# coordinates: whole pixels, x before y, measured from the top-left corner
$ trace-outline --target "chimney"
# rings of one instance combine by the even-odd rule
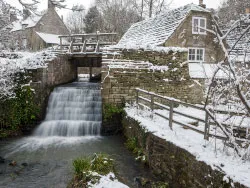
[[[245,12],[246,14],[250,14],[250,7],[246,8]]]
[[[201,7],[206,9],[206,5],[203,3],[203,0],[199,0],[199,6],[201,6]]]
[[[61,17],[61,19],[64,23],[64,18],[62,14]]]
[[[48,9],[55,9],[55,7],[54,3],[50,0],[48,0]]]

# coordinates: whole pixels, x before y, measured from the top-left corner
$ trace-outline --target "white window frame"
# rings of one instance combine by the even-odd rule
[[[189,47],[188,50],[188,62],[205,62],[205,48],[201,48]],[[198,50],[203,50],[203,54],[202,59],[204,60],[197,60],[197,56],[198,52],[197,54]],[[195,60],[190,60],[190,52],[189,54],[190,50],[195,50],[195,55],[194,53],[195,57]]]
[[[196,34],[205,35],[207,34],[206,30],[207,26],[207,19],[204,17],[199,17],[195,16],[193,17],[192,18],[192,34]],[[195,31],[195,27],[196,28],[194,24],[194,20],[198,19],[196,20],[198,20],[198,31]],[[205,27],[201,27],[200,22],[201,24],[201,20],[204,20],[205,24]],[[203,30],[205,31],[200,31]]]

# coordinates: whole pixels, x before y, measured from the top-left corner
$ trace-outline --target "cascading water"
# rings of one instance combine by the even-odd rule
[[[50,136],[74,137],[88,135],[99,135],[100,131],[102,118],[101,97],[101,92],[98,84],[94,83],[83,82],[75,83],[61,87],[56,88],[52,93],[50,97],[45,120],[38,128],[35,132],[35,136],[49,137]]]

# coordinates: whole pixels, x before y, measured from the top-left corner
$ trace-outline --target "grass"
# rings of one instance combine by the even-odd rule
[[[88,182],[90,182],[94,184],[98,182],[100,178],[100,175],[106,175],[111,172],[114,172],[114,163],[112,159],[106,154],[94,154],[94,156],[84,157],[76,159],[73,161],[73,165],[75,174],[74,180],[72,181],[68,187],[87,187]]]
[[[133,152],[137,157],[136,156],[136,160],[140,161],[146,164],[147,163],[147,159],[142,148],[140,146],[139,148],[138,139],[135,137],[131,137],[133,138],[128,138],[125,144],[125,145],[128,149],[129,150]]]

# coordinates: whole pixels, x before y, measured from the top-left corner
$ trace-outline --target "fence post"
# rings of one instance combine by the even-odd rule
[[[206,111],[205,118],[205,126],[204,135],[204,139],[209,140],[209,128],[210,130],[209,120],[208,122],[209,118],[208,114]]]
[[[154,95],[151,94],[151,101],[150,105],[151,113],[151,118],[153,118],[154,112]]]
[[[169,117],[169,126],[172,131],[173,123],[173,110],[174,104],[171,100],[170,102],[170,106]]]
[[[136,104],[137,110],[137,114],[138,116],[139,103],[139,92],[136,88]]]
[[[61,54],[63,49],[62,44],[62,37],[60,37],[60,48]]]

